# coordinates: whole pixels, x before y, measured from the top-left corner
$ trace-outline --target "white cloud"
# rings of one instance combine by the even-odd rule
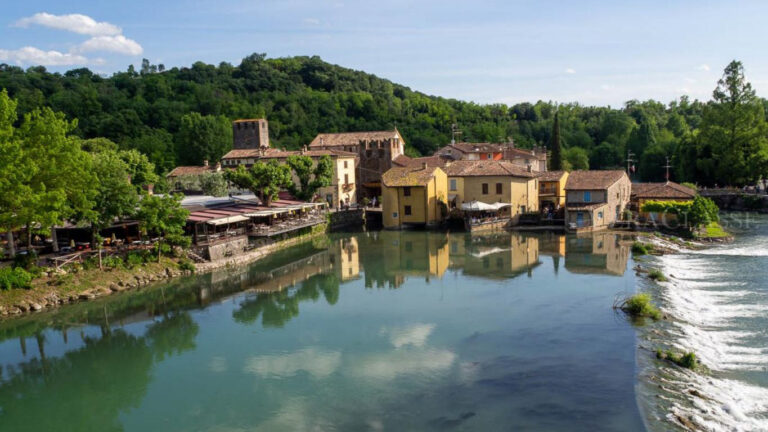
[[[413,324],[415,325],[391,329],[383,328],[379,333],[389,335],[390,343],[396,348],[409,345],[420,347],[424,346],[429,336],[435,328],[435,324]]]
[[[320,24],[320,20],[316,18],[305,18],[304,20],[303,18],[303,23],[313,25],[318,25]]]
[[[135,56],[142,54],[143,48],[137,42],[122,35],[117,35],[115,36],[96,36],[82,43],[77,49],[79,52],[100,51],[114,52],[116,53]]]
[[[567,68],[566,70],[565,68],[565,73],[570,74],[575,74],[576,72],[575,70],[571,68]]]
[[[16,22],[16,26],[26,28],[33,24],[39,25],[51,28],[73,32],[81,34],[96,36],[112,36],[122,34],[122,29],[119,27],[107,22],[98,22],[88,16],[80,14],[54,15],[43,12],[29,17],[23,18]]]
[[[405,349],[383,354],[364,357],[354,364],[349,370],[353,376],[362,377],[372,379],[390,380],[401,375],[417,374],[426,375],[438,373],[450,368],[456,359],[456,355],[452,351],[435,349],[414,351]]]
[[[245,372],[265,377],[287,377],[295,375],[299,371],[305,371],[316,378],[324,378],[332,374],[341,365],[341,353],[332,351],[331,352],[318,350],[314,348],[308,348],[294,353],[277,355],[268,355],[253,357],[247,360],[244,369]]]
[[[710,71],[710,66],[706,64],[702,64],[698,66],[697,65],[696,69],[702,71]]]
[[[0,61],[4,61],[13,62],[19,65],[29,64],[49,66],[63,66],[87,64],[89,62],[87,58],[81,55],[72,53],[64,53],[57,51],[44,51],[34,47],[27,46],[17,50],[6,50],[0,49]]]

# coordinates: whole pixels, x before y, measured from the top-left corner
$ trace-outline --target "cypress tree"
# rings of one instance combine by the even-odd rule
[[[562,152],[561,150],[559,121],[558,112],[555,112],[554,120],[550,143],[551,153],[549,161],[549,170],[555,171],[564,169],[563,168]]]

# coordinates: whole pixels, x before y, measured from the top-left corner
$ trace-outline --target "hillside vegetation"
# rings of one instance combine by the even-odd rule
[[[106,137],[118,143],[122,149],[136,149],[147,155],[160,174],[179,164],[200,164],[205,159],[216,160],[231,147],[231,119],[268,117],[273,146],[295,149],[307,144],[319,132],[373,130],[397,127],[406,138],[409,155],[428,154],[451,140],[450,125],[456,122],[463,133],[461,140],[501,142],[512,140],[521,148],[549,144],[555,110],[559,112],[559,127],[564,159],[573,168],[603,169],[624,166],[628,150],[634,153],[640,179],[662,181],[666,156],[672,157],[674,179],[705,184],[744,184],[763,176],[768,165],[764,100],[757,98],[744,77],[742,63],[732,61],[715,89],[712,102],[690,101],[686,96],[667,104],[655,101],[629,101],[622,107],[585,107],[575,103],[557,105],[551,102],[482,105],[426,95],[373,75],[326,63],[317,57],[268,58],[263,54],[252,54],[237,65],[222,62],[217,66],[198,62],[189,67],[167,69],[145,61],[139,71],[132,67],[104,78],[85,68],[71,70],[63,74],[49,72],[43,67],[22,68],[0,64],[0,84],[18,103],[19,118],[42,105],[79,121],[73,133],[85,138]]]

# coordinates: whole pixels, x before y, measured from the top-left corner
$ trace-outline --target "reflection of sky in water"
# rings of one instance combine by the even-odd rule
[[[616,319],[610,307],[616,293],[633,289],[634,275],[579,268],[588,247],[582,240],[572,263],[579,272],[570,272],[558,239],[543,237],[528,239],[509,235],[471,241],[462,236],[433,233],[364,233],[337,243],[335,236],[329,251],[286,252],[284,262],[261,263],[228,279],[225,274],[178,286],[179,297],[189,298],[162,312],[162,301],[152,296],[152,310],[158,310],[153,322],[124,320],[130,345],[104,346],[111,354],[137,350],[148,353],[145,369],[120,377],[110,388],[116,394],[131,394],[131,398],[111,406],[90,406],[91,415],[127,430],[494,430],[515,427],[542,430],[642,430],[634,399],[634,332],[627,323]],[[63,369],[69,378],[101,385],[104,378],[81,366],[95,364],[71,353],[90,353],[74,330],[65,346],[55,331],[45,340],[50,362]],[[0,416],[0,429],[32,414],[44,401],[32,398]],[[260,293],[232,294],[252,284],[262,289],[272,280],[293,280],[296,286],[277,294]],[[9,353],[8,362],[28,361],[36,350],[31,337],[25,359],[18,352],[18,339],[0,342],[0,353]],[[68,401],[79,394],[36,380],[35,391],[52,389],[45,403]],[[363,276],[342,282],[349,273],[351,255]],[[92,325],[83,327],[88,334],[100,338],[100,328]],[[0,402],[9,395],[10,387],[0,387]],[[112,328],[120,328],[121,319],[112,318]],[[302,266],[283,266],[298,259]],[[343,248],[351,245],[355,256]]]

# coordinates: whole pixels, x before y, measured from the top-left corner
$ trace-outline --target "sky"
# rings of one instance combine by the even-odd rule
[[[316,54],[328,62],[368,72],[425,93],[480,103],[556,102],[619,106],[632,99],[669,102],[683,95],[708,101],[724,67],[733,59],[743,61],[747,76],[760,96],[768,96],[768,58],[765,54],[768,29],[764,22],[768,12],[767,1],[623,1],[490,1],[320,0],[248,1],[238,0],[192,1],[155,0],[111,1],[52,0],[48,1],[7,1],[0,16],[0,62],[22,66],[43,65],[56,72],[85,66],[103,75],[126,69],[130,63],[139,66],[143,57],[168,67],[184,67],[198,61],[215,64],[225,61],[236,65],[251,52],[266,53],[269,58]]]

